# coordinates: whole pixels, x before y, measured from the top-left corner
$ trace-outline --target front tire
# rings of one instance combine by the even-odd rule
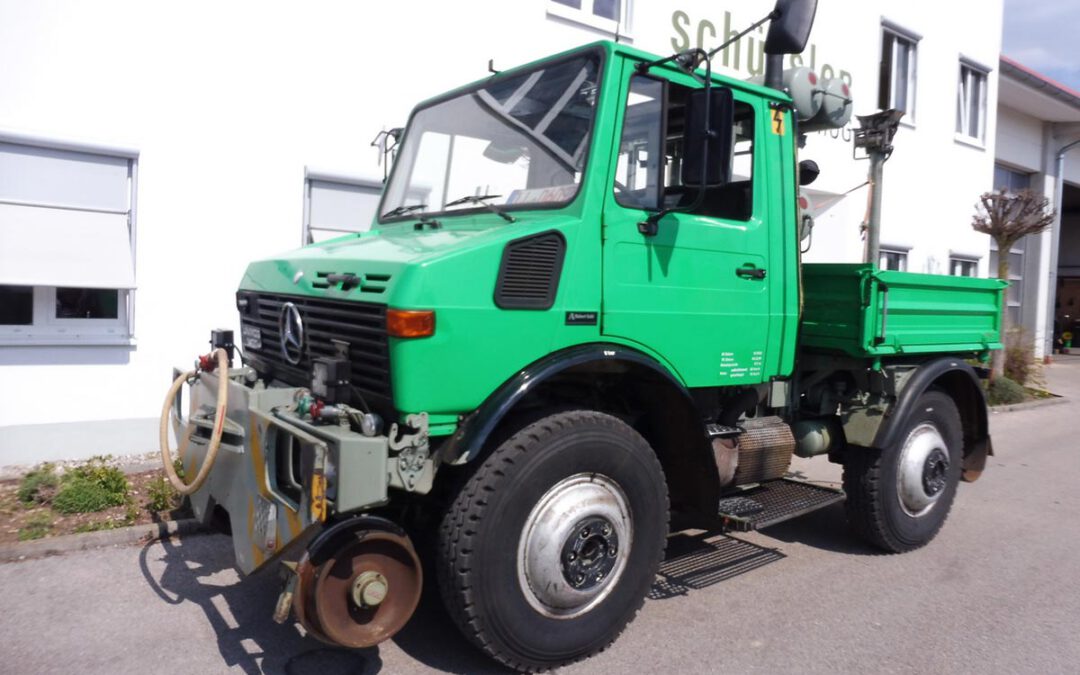
[[[934,538],[943,525],[952,506],[962,470],[962,433],[959,413],[953,400],[942,391],[930,390],[920,396],[897,443],[887,449],[850,449],[844,464],[843,483],[847,498],[845,509],[850,526],[859,537],[888,552],[906,552],[923,546]]]
[[[461,631],[491,657],[510,667],[525,671],[544,670],[585,658],[607,647],[634,617],[653,582],[663,553],[668,528],[668,499],[665,479],[655,453],[639,434],[617,418],[597,412],[575,411],[550,415],[526,427],[496,448],[463,486],[442,521],[436,562],[440,589],[450,613]]]

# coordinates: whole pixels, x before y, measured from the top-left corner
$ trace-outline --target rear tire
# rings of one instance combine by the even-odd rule
[[[847,497],[845,508],[850,527],[860,538],[888,552],[905,552],[921,547],[933,539],[944,524],[953,503],[962,468],[962,433],[959,413],[953,400],[942,391],[930,390],[920,395],[896,445],[885,449],[851,449],[844,462],[843,484]]]
[[[464,635],[499,662],[521,671],[545,670],[589,657],[607,647],[634,617],[653,582],[664,550],[668,525],[668,497],[664,475],[653,450],[639,434],[617,418],[597,412],[575,411],[550,415],[526,427],[501,444],[479,467],[458,493],[442,522],[436,559],[439,587],[449,612]]]

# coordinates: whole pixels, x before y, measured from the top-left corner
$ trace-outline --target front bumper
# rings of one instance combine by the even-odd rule
[[[388,436],[367,436],[339,425],[315,425],[289,411],[301,387],[265,387],[262,382],[251,383],[255,374],[248,368],[230,370],[227,413],[217,460],[205,484],[190,497],[193,511],[204,523],[225,516],[230,524],[237,566],[246,575],[293,550],[298,558],[301,549],[326,523],[339,515],[365,511],[388,503],[388,488],[398,486],[415,491],[429,490],[433,471],[430,460],[421,461],[420,479],[409,484],[401,470],[401,452],[392,457]],[[186,476],[193,476],[205,458],[214,424],[214,405],[219,373],[202,371],[191,387],[187,417],[182,416],[183,403],[179,395],[172,411],[172,425]]]

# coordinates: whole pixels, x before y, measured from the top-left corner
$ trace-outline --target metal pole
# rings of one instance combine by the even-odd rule
[[[879,263],[880,251],[880,240],[882,187],[883,167],[885,160],[885,154],[879,150],[871,150],[870,154],[870,176],[869,185],[871,200],[867,224],[866,255],[865,262],[877,267]]]
[[[1080,138],[1065,145],[1058,151],[1056,166],[1056,181],[1054,201],[1055,216],[1052,226],[1049,277],[1049,296],[1048,301],[1052,301],[1057,295],[1057,270],[1059,259],[1064,183],[1065,157],[1070,150],[1080,144]],[[1052,306],[1047,319],[1046,346],[1044,353],[1048,356],[1053,354],[1053,330],[1055,315]]]

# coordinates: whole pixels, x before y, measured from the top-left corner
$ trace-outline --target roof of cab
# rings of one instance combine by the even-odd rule
[[[644,61],[654,61],[665,57],[644,51],[623,43],[618,43],[608,40],[600,40],[531,61],[493,74],[483,79],[477,80],[421,101],[415,109],[423,108],[462,92],[476,88],[494,79],[514,74],[515,72],[527,70],[545,62],[561,59],[580,52],[601,51],[607,56],[618,55]],[[732,88],[748,92],[766,98],[784,101],[790,100],[786,93],[761,85],[719,74],[714,71],[712,75],[713,82]],[[699,68],[699,72],[704,75],[703,69]]]

